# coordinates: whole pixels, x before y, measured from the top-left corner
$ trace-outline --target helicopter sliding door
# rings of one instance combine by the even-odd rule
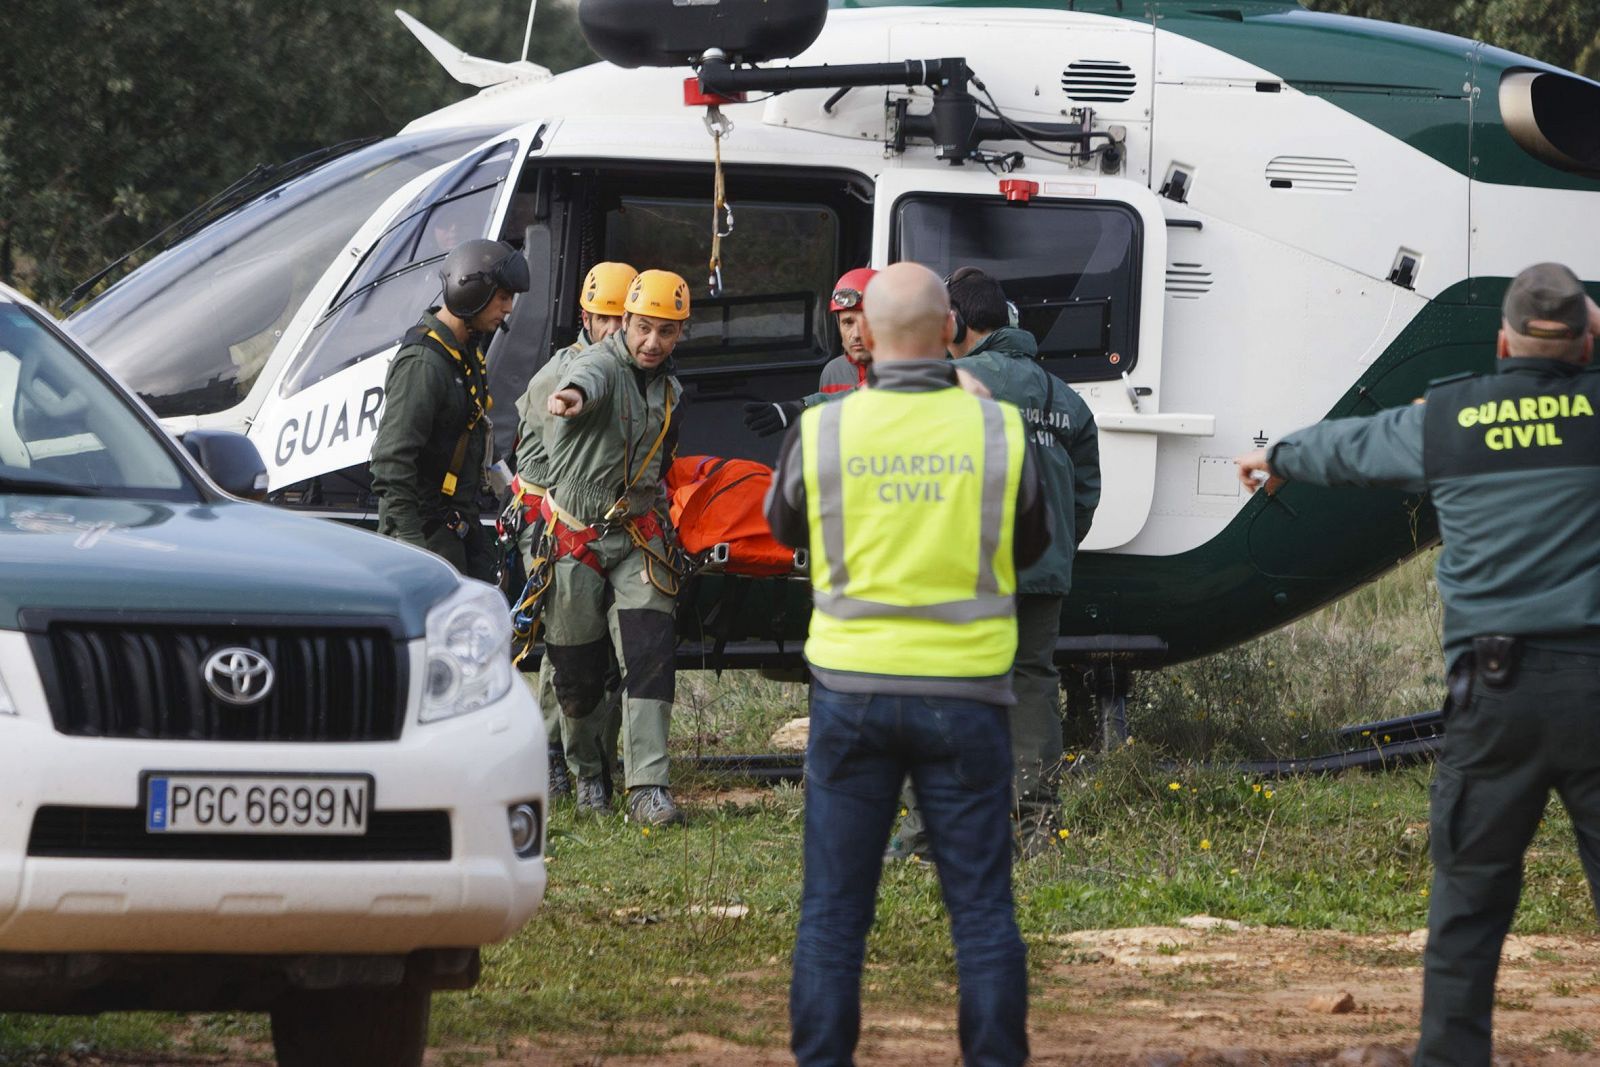
[[[1166,222],[1150,191],[1139,183],[1093,175],[1035,175],[1012,193],[1027,198],[1008,200],[1001,187],[1009,181],[987,173],[897,170],[879,176],[875,208],[873,263],[916,261],[945,276],[961,266],[979,266],[999,280],[1019,312],[1020,325],[1038,338],[1044,367],[1079,391],[1099,421],[1103,494],[1084,549],[1110,549],[1130,542],[1144,526],[1152,505],[1158,434],[1202,430],[1191,417],[1164,417],[1159,413]]]
[[[267,462],[271,491],[289,490],[281,502],[338,507],[363,506],[367,493],[365,467],[381,416],[386,369],[404,332],[440,297],[439,267],[450,250],[462,241],[482,236],[503,237],[519,247],[524,243],[530,206],[512,194],[528,153],[539,148],[538,124],[516,129],[403,187],[356,235],[348,257],[341,257],[322,280],[309,323],[297,321],[302,336],[249,433]]]

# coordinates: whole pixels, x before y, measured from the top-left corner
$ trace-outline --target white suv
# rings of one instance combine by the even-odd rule
[[[255,448],[238,435],[196,431],[178,445],[35,306],[0,288],[0,1011],[78,1012],[122,1009],[269,1010],[281,1065],[420,1064],[432,989],[469,987],[477,977],[479,945],[509,937],[536,911],[544,892],[545,741],[535,702],[510,669],[506,604],[493,587],[463,579],[432,555],[371,534],[235,499],[265,477]]]

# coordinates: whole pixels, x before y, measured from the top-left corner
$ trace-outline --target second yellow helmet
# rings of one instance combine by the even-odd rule
[[[625,263],[608,261],[595,264],[587,274],[580,290],[580,308],[591,313],[610,316],[619,316],[623,314],[625,301],[631,284],[638,275],[638,270]]]
[[[690,317],[690,289],[682,277],[670,271],[652,269],[639,273],[633,280],[628,290],[624,307],[627,312],[665,319],[683,321]]]

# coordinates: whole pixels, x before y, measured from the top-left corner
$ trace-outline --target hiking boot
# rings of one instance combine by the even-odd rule
[[[680,824],[685,821],[685,817],[675,804],[665,786],[640,786],[628,792],[628,816],[630,820],[648,826],[659,826]]]
[[[604,778],[598,774],[593,776],[579,776],[576,788],[576,806],[578,814],[599,817],[610,815],[612,810],[609,795]]]
[[[562,746],[558,744],[551,744],[549,749],[548,799],[552,801],[569,796],[572,792],[572,784]]]
[[[925,833],[918,830],[906,832],[902,826],[902,831],[892,836],[883,856],[884,862],[899,861],[908,861],[914,863],[932,863],[931,850]]]
[[[1018,858],[1026,860],[1048,853],[1058,847],[1061,840],[1058,833],[1057,805],[1054,797],[1046,798],[1025,798],[1014,812],[1014,841]]]
[[[932,858],[927,832],[919,810],[914,805],[914,798],[907,792],[903,798],[908,802],[901,810],[901,818],[884,854],[884,862],[907,860],[931,862]]]

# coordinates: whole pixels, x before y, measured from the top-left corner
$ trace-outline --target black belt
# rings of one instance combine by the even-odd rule
[[[1447,676],[1447,690],[1446,713],[1453,709],[1464,709],[1469,702],[1474,684],[1481,681],[1485,686],[1495,689],[1505,688],[1513,684],[1525,647],[1522,637],[1514,635],[1480,635],[1472,639],[1472,650],[1461,655],[1452,665]]]

